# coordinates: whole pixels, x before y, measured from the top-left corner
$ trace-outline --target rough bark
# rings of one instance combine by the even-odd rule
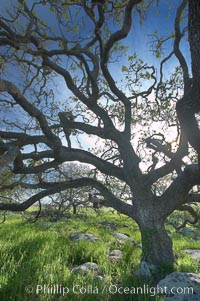
[[[157,267],[167,264],[172,266],[174,262],[174,257],[172,247],[172,241],[167,232],[164,225],[166,217],[166,214],[164,206],[162,206],[162,200],[160,203],[159,199],[153,198],[155,199],[144,200],[145,206],[141,205],[138,211],[137,218],[138,216],[137,222],[139,226],[141,232],[142,244],[142,260],[146,261],[148,264],[152,264]]]
[[[167,232],[164,226],[164,221],[160,222],[158,220],[152,221],[152,217],[150,217],[145,220],[145,224],[144,225],[140,225],[141,234],[142,238],[142,259],[148,263],[148,264],[152,264],[157,267],[163,266],[163,265],[167,264],[171,266],[173,266],[174,262],[174,257],[172,247],[172,241]]]

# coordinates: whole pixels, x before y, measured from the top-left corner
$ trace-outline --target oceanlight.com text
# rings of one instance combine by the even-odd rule
[[[173,287],[171,288],[155,286],[157,287],[151,287],[145,284],[139,287],[126,287],[115,285],[105,285],[100,288],[98,286],[90,285],[86,285],[74,284],[71,286],[65,286],[58,284],[51,285],[41,284],[37,284],[36,286],[28,285],[25,289],[26,293],[30,294],[41,295],[52,295],[65,296],[69,294],[82,295],[90,294],[97,295],[106,293],[112,295],[118,294],[123,295],[148,295],[152,296],[159,295],[169,295],[180,294],[186,295],[193,294],[193,287]]]

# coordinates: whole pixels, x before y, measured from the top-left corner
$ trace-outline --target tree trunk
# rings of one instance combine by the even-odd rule
[[[162,221],[158,218],[152,218],[152,214],[150,213],[143,216],[142,220],[138,222],[140,228],[142,240],[143,253],[142,260],[146,261],[148,264],[152,264],[158,267],[168,264],[166,265],[172,266],[174,262],[174,258],[172,246],[172,241],[167,232],[164,226],[164,220]]]
[[[73,210],[73,214],[76,215],[77,214],[77,210],[75,209],[77,209],[76,205],[72,204]]]

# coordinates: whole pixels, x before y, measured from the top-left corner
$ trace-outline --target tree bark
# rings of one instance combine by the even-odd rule
[[[172,245],[172,241],[167,232],[165,228],[164,223],[165,219],[163,218],[161,219],[158,214],[153,214],[157,211],[155,207],[152,207],[153,210],[146,211],[146,214],[139,218],[138,223],[141,232],[142,248],[143,252],[142,255],[142,259],[148,263],[158,267],[165,265],[173,266],[174,260]]]
[[[147,227],[141,227],[142,242],[143,250],[143,258],[141,258],[147,262],[147,263],[152,264],[156,266],[161,266],[165,264],[173,265],[174,261],[174,258],[172,248],[172,241],[163,225],[158,224],[153,227],[145,226]]]
[[[200,23],[200,0],[189,0],[188,3],[188,34],[191,56],[192,78],[192,82],[191,87],[185,89],[183,98],[178,101],[176,109],[181,128],[191,146],[194,148],[198,155],[198,162],[200,166],[200,132],[197,120],[195,114],[200,112],[200,84],[199,86],[200,78],[200,33],[199,29]]]
[[[76,215],[77,213],[77,206],[74,204],[72,204],[73,210],[73,214]]]

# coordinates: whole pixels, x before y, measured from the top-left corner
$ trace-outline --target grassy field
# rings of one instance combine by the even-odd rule
[[[140,260],[141,254],[141,250],[129,242],[121,245],[112,234],[112,231],[99,224],[100,221],[107,221],[115,223],[117,227],[116,231],[126,233],[136,240],[139,245],[140,241],[140,233],[135,223],[129,218],[106,212],[98,216],[93,212],[88,213],[82,212],[81,217],[77,216],[72,216],[67,219],[49,226],[42,226],[43,220],[39,220],[35,223],[30,223],[22,216],[18,214],[8,214],[6,222],[0,225],[0,300],[24,301],[37,300],[45,301],[74,300],[94,300],[98,301],[117,300],[137,300],[141,301],[156,300],[163,300],[163,297],[151,297],[150,294],[116,293],[117,284],[121,288],[144,286],[134,275]],[[171,227],[170,229],[174,244],[175,255],[178,256],[177,263],[174,270],[198,273],[199,271],[198,263],[180,250],[191,248],[200,249],[200,243],[176,233]],[[72,268],[86,262],[90,262],[97,263],[99,267],[99,274],[104,278],[100,279],[94,277],[93,273],[83,275],[71,272]],[[75,243],[68,236],[73,233],[90,233],[95,235],[102,240],[93,243],[82,241]],[[123,257],[121,261],[117,262],[112,262],[108,257],[109,250],[118,249],[123,250]]]

